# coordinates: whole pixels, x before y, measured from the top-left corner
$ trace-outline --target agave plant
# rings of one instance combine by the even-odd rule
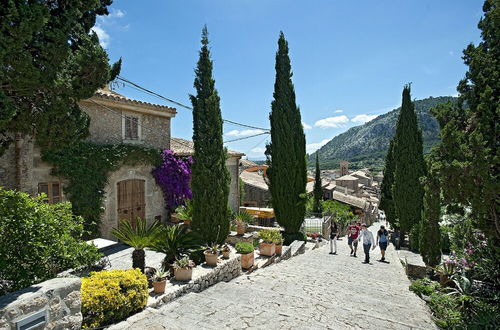
[[[152,250],[160,253],[164,253],[165,257],[162,263],[162,268],[165,270],[170,269],[172,272],[172,264],[178,259],[195,249],[200,248],[200,237],[194,232],[190,232],[185,226],[179,225],[174,225],[163,228],[158,240],[151,246]]]
[[[183,221],[190,221],[192,220],[193,210],[193,205],[191,201],[192,200],[186,199],[185,201],[185,205],[180,206],[176,208],[175,212],[177,213],[177,218]]]
[[[132,255],[132,268],[139,268],[144,274],[145,262],[145,253],[144,248],[152,246],[159,236],[163,227],[157,220],[148,227],[146,219],[142,219],[138,217],[136,221],[137,222],[135,226],[128,220],[122,219],[118,228],[112,229],[112,234],[120,241],[134,248]]]
[[[254,219],[253,215],[246,211],[240,211],[238,215],[236,215],[236,222],[245,223],[250,223],[255,220]]]

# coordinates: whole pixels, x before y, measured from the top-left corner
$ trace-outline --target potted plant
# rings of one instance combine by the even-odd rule
[[[283,239],[281,234],[279,230],[274,230],[273,233],[273,241],[275,244],[275,252],[277,255],[281,255],[282,251]]]
[[[271,256],[275,254],[275,246],[273,234],[274,230],[266,229],[259,231],[259,237],[261,241],[259,245],[259,251],[260,255],[267,256]]]
[[[186,225],[190,225],[192,220],[193,210],[193,208],[191,200],[185,200],[185,205],[182,205],[176,208],[176,218],[182,221]]]
[[[254,247],[252,243],[246,242],[238,242],[235,247],[237,252],[237,253],[241,254],[241,264],[242,268],[247,269],[253,267],[254,263]]]
[[[206,264],[210,266],[216,266],[217,264],[219,252],[219,245],[214,243],[206,248],[204,252]]]
[[[184,258],[178,259],[176,260],[174,264],[174,276],[175,280],[189,282],[192,278],[192,270],[195,266],[194,262],[187,257],[182,257]]]
[[[237,215],[235,219],[237,227],[236,229],[237,233],[237,235],[244,235],[246,231],[249,222],[250,224],[254,219],[252,215],[246,211],[240,211],[238,215]]]
[[[223,258],[225,259],[229,259],[231,250],[229,245],[228,244],[224,244],[221,250],[222,252]]]
[[[167,272],[164,271],[160,269],[157,269],[153,276],[153,283],[154,293],[159,294],[164,293],[165,291],[167,275]]]
[[[134,248],[132,255],[132,268],[139,268],[144,274],[145,264],[145,253],[144,248],[152,246],[158,239],[161,234],[162,226],[157,220],[148,227],[146,219],[138,217],[136,219],[136,224],[134,225],[128,220],[122,219],[118,227],[112,229],[112,234],[120,241]]]
[[[456,263],[453,259],[450,259],[446,260],[435,268],[435,271],[439,274],[440,282],[441,285],[444,286],[450,281],[450,277],[455,273],[456,267]]]
[[[153,251],[165,254],[162,264],[162,268],[165,270],[170,269],[171,275],[174,275],[173,263],[182,256],[190,253],[191,251],[195,250],[201,246],[200,242],[200,238],[196,232],[190,232],[186,226],[180,225],[171,225],[173,226],[168,226],[163,229],[161,234],[155,243],[151,248]]]

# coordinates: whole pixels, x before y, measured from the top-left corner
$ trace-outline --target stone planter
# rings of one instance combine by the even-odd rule
[[[230,251],[222,251],[223,258],[225,259],[229,259],[230,255]]]
[[[188,267],[184,268],[174,268],[174,276],[175,280],[180,281],[188,282],[189,281],[192,279],[192,269],[191,267]]]
[[[216,266],[217,264],[218,258],[218,254],[214,254],[210,252],[205,251],[204,253],[205,257],[206,264],[209,266]]]
[[[241,223],[237,223],[237,235],[244,235],[246,231],[247,227],[247,224],[242,222]]]
[[[162,280],[164,281],[156,282],[158,281],[153,281],[153,283],[154,293],[159,294],[164,293],[165,291],[166,284],[166,280]]]
[[[249,269],[249,268],[253,267],[254,263],[254,253],[253,251],[250,253],[241,255],[241,267],[245,269]]]
[[[275,254],[280,255],[282,254],[282,244],[276,244],[275,247]]]
[[[271,256],[275,254],[275,243],[269,243],[261,242],[259,245],[259,251],[260,255],[265,256]]]

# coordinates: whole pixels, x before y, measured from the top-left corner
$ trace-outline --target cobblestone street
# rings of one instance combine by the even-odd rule
[[[326,245],[286,261],[238,278],[228,283],[220,283],[198,294],[191,293],[158,309],[148,309],[111,328],[119,329],[270,329],[435,329],[429,311],[422,300],[408,290],[409,282],[392,246],[388,248],[387,259],[389,263],[378,262],[381,253],[377,247],[372,253],[372,264],[361,264],[363,260],[362,246],[357,258],[350,257],[346,237],[338,241],[338,255],[328,255],[330,246]],[[379,224],[375,224],[376,228],[372,227],[374,233]]]

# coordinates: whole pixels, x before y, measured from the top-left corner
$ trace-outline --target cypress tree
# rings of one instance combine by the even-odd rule
[[[314,197],[313,213],[321,213],[322,211],[322,207],[321,202],[323,198],[322,183],[320,172],[319,162],[318,151],[316,154],[316,165],[315,180],[313,193]]]
[[[394,173],[393,195],[395,212],[398,219],[402,233],[402,238],[404,238],[404,233],[410,231],[413,225],[420,221],[423,204],[423,187],[420,181],[425,172],[425,166],[423,156],[422,134],[418,126],[417,117],[414,110],[414,105],[411,100],[410,89],[410,85],[406,85],[403,90],[401,111],[398,118],[394,140],[393,152],[395,168]]]
[[[448,206],[455,208],[459,205],[471,209],[471,218],[474,222],[475,227],[480,229],[489,237],[500,241],[499,190],[500,162],[499,158],[500,106],[500,2],[496,0],[485,0],[483,7],[484,14],[478,25],[481,31],[482,41],[477,45],[470,44],[464,51],[463,59],[468,68],[464,78],[458,84],[459,99],[458,104],[449,104],[436,107],[433,111],[440,125],[441,142],[438,146],[436,160],[443,196],[443,202]]]
[[[384,175],[383,180],[381,184],[381,196],[379,208],[384,211],[386,216],[386,220],[390,223],[396,228],[396,217],[394,207],[394,202],[392,192],[392,187],[394,183],[394,156],[393,152],[394,146],[394,138],[390,142],[389,148],[387,154],[385,158]]]
[[[192,180],[191,184],[193,199],[193,229],[201,234],[204,241],[209,244],[217,242],[222,243],[226,238],[229,231],[229,220],[228,203],[230,176],[226,166],[227,151],[224,147],[222,137],[223,131],[219,97],[212,76],[213,64],[208,46],[208,32],[206,26],[202,30],[202,44],[195,74],[194,86],[197,92],[196,96],[190,95],[193,108],[193,132],[194,152],[192,170]]]
[[[420,240],[420,252],[425,263],[433,268],[440,263],[441,257],[441,240],[439,223],[440,215],[440,190],[439,181],[431,168],[431,162],[429,159],[428,164],[428,173],[424,180],[424,208],[422,216],[422,230]]]
[[[305,138],[301,121],[300,109],[296,105],[294,86],[291,79],[292,75],[290,60],[288,53],[288,44],[282,31],[278,43],[278,50],[276,54],[276,78],[274,86],[274,99],[271,106],[270,120],[271,130],[271,143],[267,146],[266,154],[268,161],[268,168],[267,173],[269,180],[273,206],[276,218],[279,224],[284,227],[286,234],[298,233],[304,220],[306,196],[305,191],[307,178],[306,169],[306,161]]]

